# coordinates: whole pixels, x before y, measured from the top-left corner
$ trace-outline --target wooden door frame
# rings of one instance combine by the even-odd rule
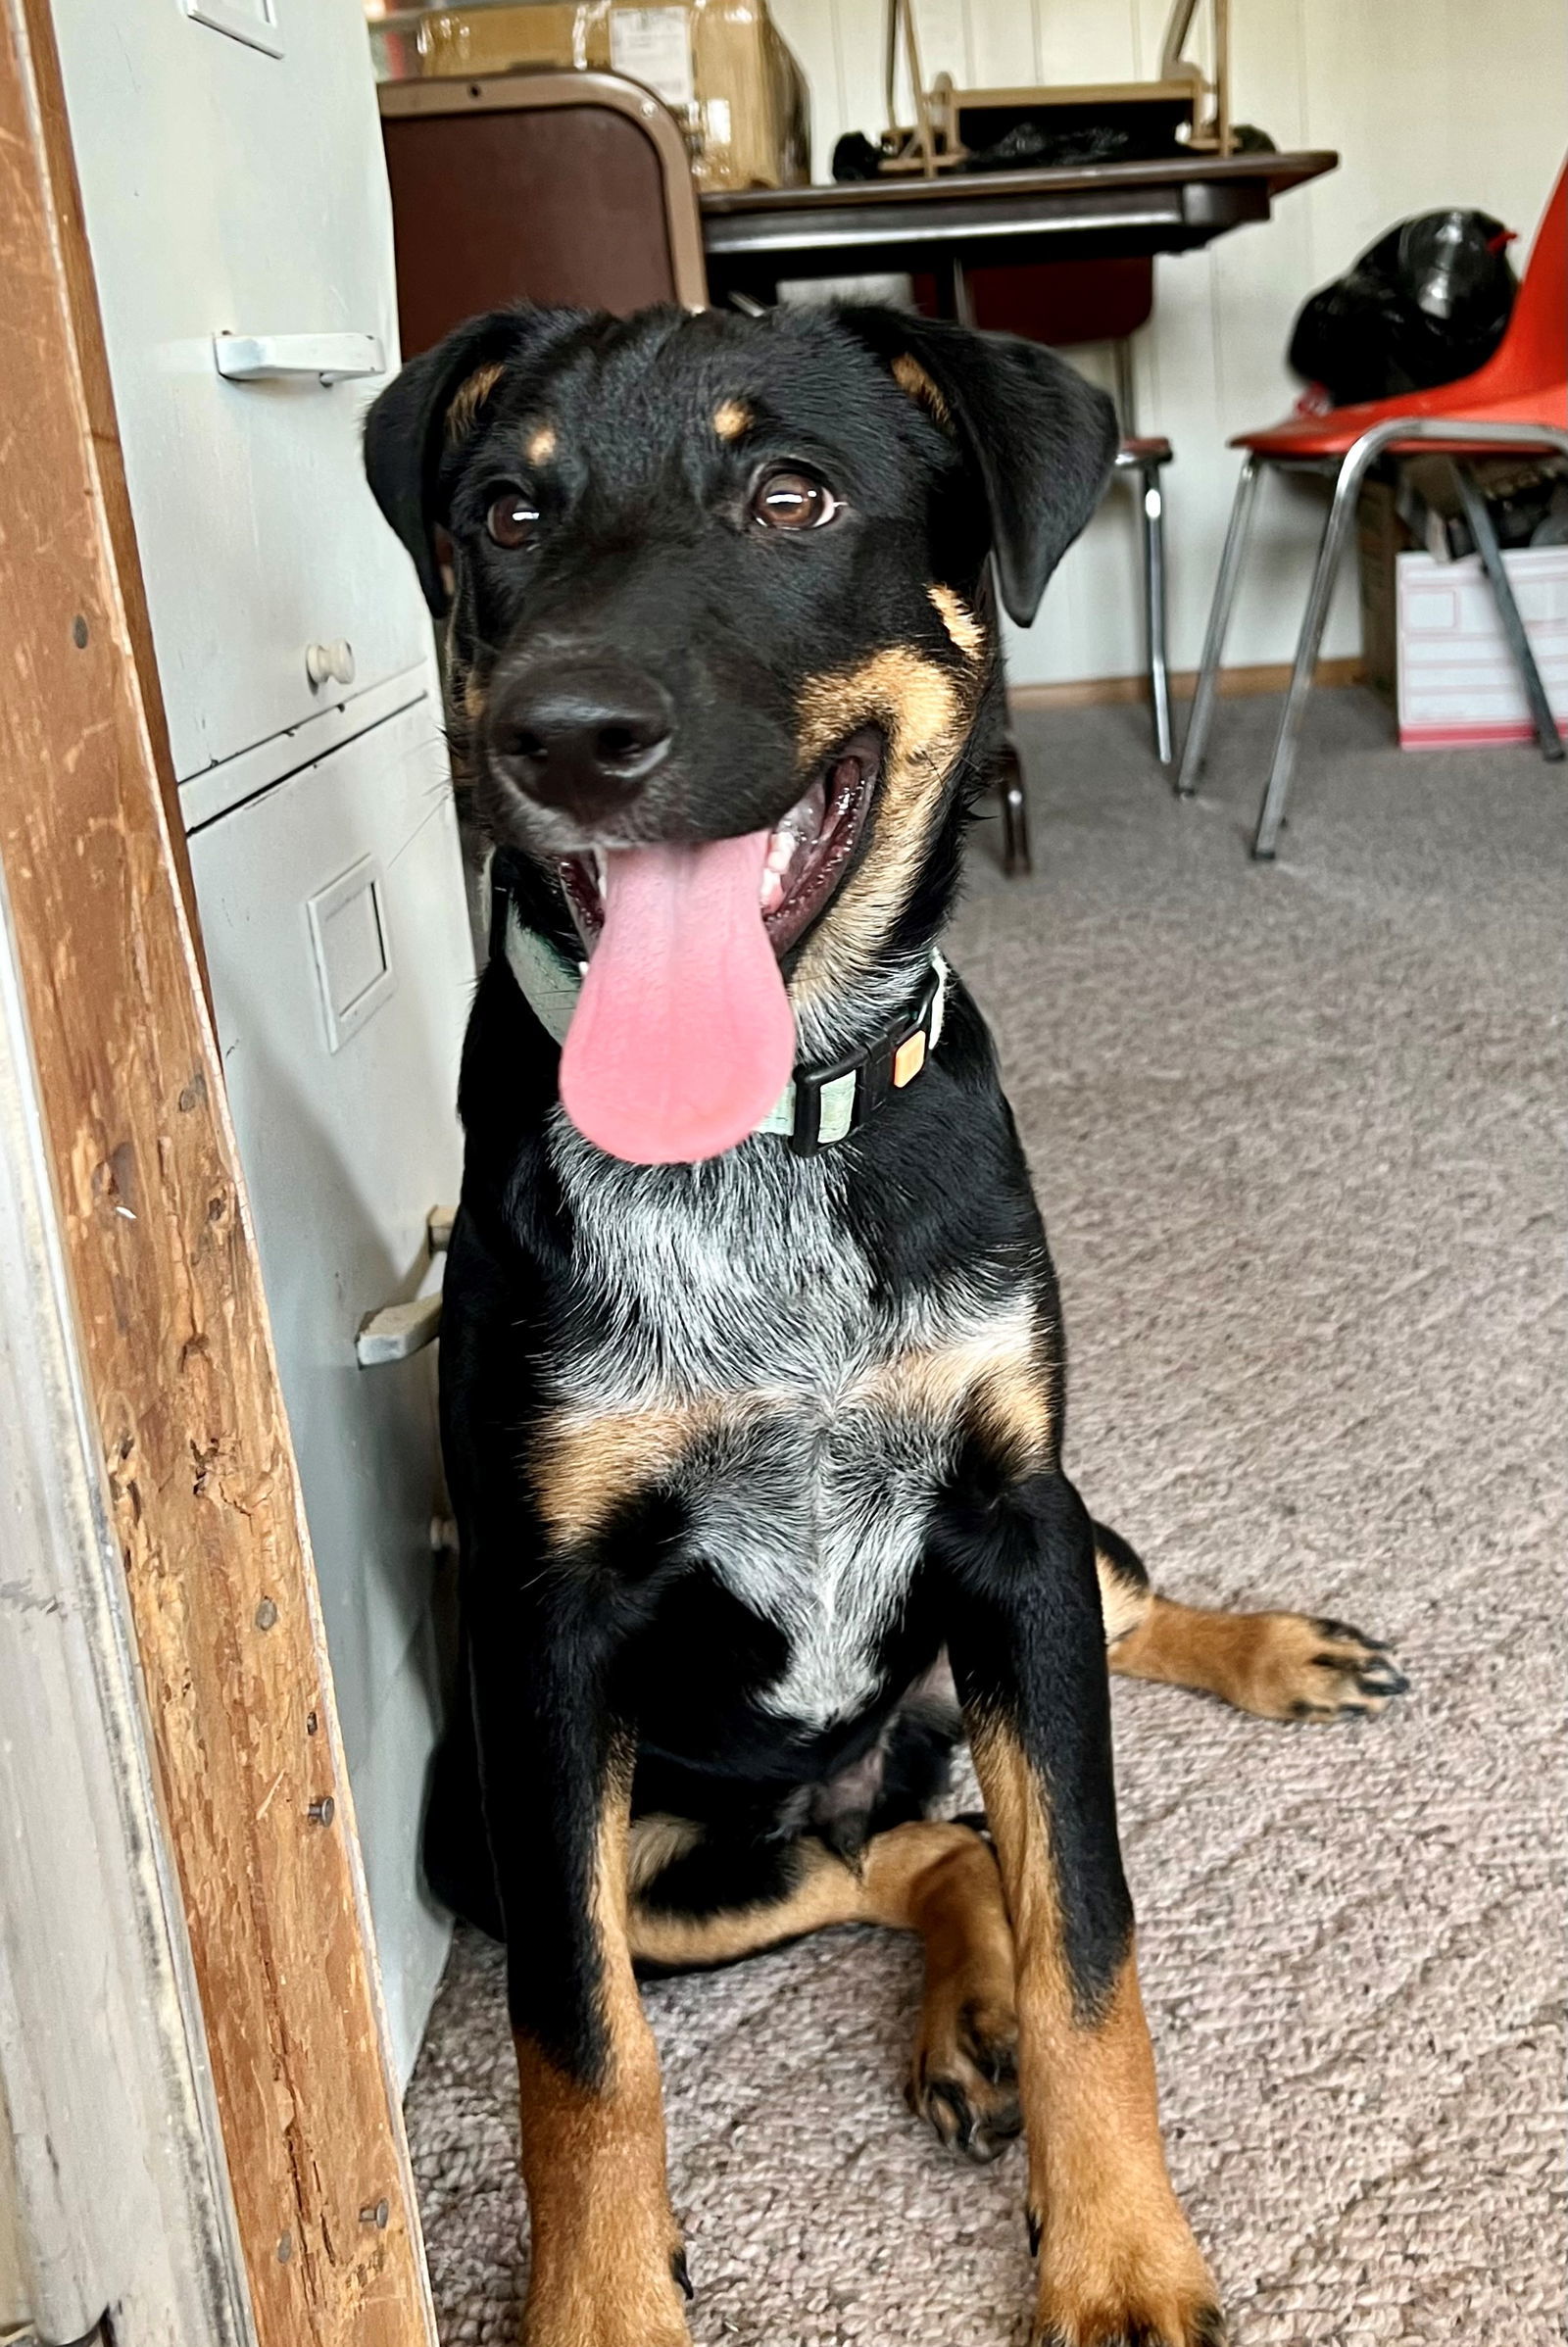
[[[172,1979],[188,1963],[192,2068],[220,2136],[222,2175],[207,2197],[216,2241],[237,2244],[237,2322],[263,2347],[434,2347],[434,2325],[315,1579],[246,1202],[201,975],[183,844],[47,0],[0,0],[0,618],[6,684],[0,696],[0,868],[38,1175],[79,1394],[83,1456],[129,1641],[129,1676],[150,1754],[146,1814],[175,1890],[167,1950]],[[196,2336],[185,2347],[222,2347],[221,2289]]]
[[[6,1718],[0,1762],[0,2333],[77,2341],[108,2323],[116,2347],[180,2339],[211,2347],[256,2347],[184,1919],[163,1829],[143,1694],[128,1633],[124,1579],[86,1393],[51,1182],[40,1143],[44,1122],[6,892],[0,879],[0,1517],[6,1530],[0,1575],[0,1679]]]

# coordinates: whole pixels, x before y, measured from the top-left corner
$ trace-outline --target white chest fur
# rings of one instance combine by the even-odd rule
[[[1027,1300],[983,1275],[889,1299],[877,1294],[868,1263],[849,1238],[844,1202],[851,1162],[832,1153],[803,1160],[766,1135],[707,1165],[646,1169],[621,1166],[586,1145],[562,1118],[552,1132],[552,1154],[574,1223],[578,1309],[550,1367],[557,1404],[580,1426],[623,1426],[639,1414],[690,1428],[660,1472],[689,1507],[691,1553],[753,1611],[777,1625],[790,1642],[786,1668],[762,1699],[773,1712],[817,1729],[860,1710],[878,1692],[874,1653],[921,1560],[935,1498],[952,1465],[969,1367],[1029,1349]]]

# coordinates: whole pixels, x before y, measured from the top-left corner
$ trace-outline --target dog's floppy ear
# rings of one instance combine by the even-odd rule
[[[439,522],[438,470],[444,446],[473,422],[504,367],[550,340],[581,314],[514,307],[482,315],[458,327],[437,345],[410,361],[370,407],[366,417],[364,455],[368,482],[383,514],[413,557],[426,601],[438,618],[448,602],[436,557],[434,531]]]
[[[1032,620],[1053,568],[1089,520],[1102,493],[1119,441],[1113,402],[1051,350],[1017,337],[930,320],[884,309],[841,310],[840,318],[886,362],[901,386],[961,442],[977,470],[985,491],[1002,598],[1010,616],[1021,626]]]

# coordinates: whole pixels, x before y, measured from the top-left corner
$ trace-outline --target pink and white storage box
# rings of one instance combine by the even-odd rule
[[[1522,688],[1500,627],[1494,599],[1478,555],[1445,563],[1420,551],[1396,556],[1397,719],[1400,747],[1415,748],[1525,742],[1534,738]],[[1568,546],[1508,551],[1503,559],[1559,731],[1568,732]]]

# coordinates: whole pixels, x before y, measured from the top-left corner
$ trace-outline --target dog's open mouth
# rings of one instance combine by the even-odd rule
[[[877,729],[863,726],[821,761],[807,789],[769,833],[760,886],[760,904],[764,928],[776,955],[784,953],[802,935],[839,887],[853,858],[882,771],[883,740]],[[604,926],[604,852],[560,857],[557,868],[568,907],[590,953]]]
[[[852,866],[883,765],[881,736],[862,727],[825,758],[794,805],[775,826],[715,840],[629,845],[564,859],[559,867],[565,895],[591,957],[563,1050],[560,1097],[577,1130],[610,1153],[642,1164],[693,1161],[721,1153],[757,1130],[784,1100],[796,1054],[795,1017],[778,958],[821,910]]]

